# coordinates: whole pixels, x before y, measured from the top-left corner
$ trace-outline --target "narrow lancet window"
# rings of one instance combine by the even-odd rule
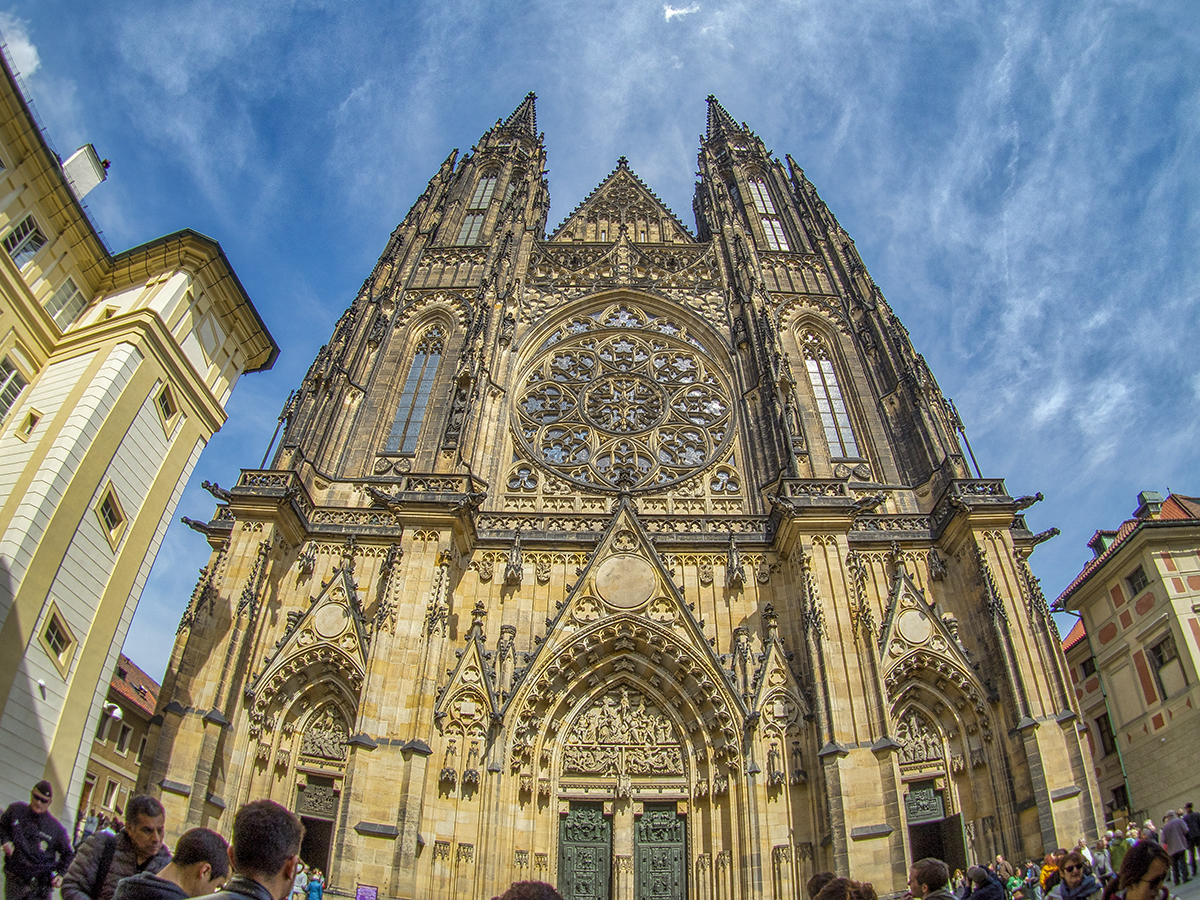
[[[786,251],[790,249],[781,221],[771,198],[765,182],[762,178],[755,177],[749,180],[748,187],[755,206],[759,212],[768,248],[772,250],[779,250]]]
[[[434,325],[424,333],[417,345],[401,395],[394,423],[386,447],[387,452],[410,454],[415,452],[422,422],[437,372],[438,366],[444,347],[445,332],[441,325]]]
[[[830,453],[833,458],[860,458],[860,452],[853,431],[847,406],[838,382],[833,362],[827,348],[819,336],[813,332],[806,332],[802,337],[802,341],[806,366],[821,422]]]
[[[472,245],[477,242],[482,229],[488,206],[497,182],[497,176],[493,174],[484,174],[480,179],[470,200],[457,241],[458,245]]]

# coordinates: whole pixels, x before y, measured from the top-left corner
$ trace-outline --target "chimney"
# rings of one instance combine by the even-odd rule
[[[76,198],[80,200],[95,187],[107,178],[108,161],[99,158],[93,145],[89,143],[78,149],[61,167]]]
[[[1164,501],[1162,495],[1156,491],[1143,491],[1138,494],[1138,506],[1133,515],[1138,519],[1154,519],[1158,517]]]

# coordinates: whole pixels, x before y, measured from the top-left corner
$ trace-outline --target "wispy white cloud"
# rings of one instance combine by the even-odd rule
[[[92,5],[68,34],[33,0],[20,0],[1,28],[43,48],[34,96],[53,130],[100,141],[116,162],[110,183],[89,197],[107,229],[140,241],[184,225],[206,228],[221,240],[285,350],[275,373],[240,386],[250,410],[279,406],[396,224],[452,147],[464,149],[533,89],[548,147],[553,226],[608,172],[621,153],[675,212],[688,222],[705,94],[712,93],[778,152],[795,156],[855,241],[873,275],[962,413],[986,474],[1005,475],[1014,490],[1048,494],[1031,516],[1066,533],[1036,554],[1049,593],[1066,583],[1082,560],[1086,536],[1128,514],[1135,490],[1170,485],[1184,492],[1200,467],[1200,384],[1193,361],[1200,334],[1200,203],[1199,36],[1189,0],[1141,4],[1096,0],[1077,6],[1008,0],[983,17],[975,0],[864,0],[849,17],[841,0],[725,0],[718,5],[598,3],[569,6],[550,0],[501,9],[482,0],[423,0],[402,6],[368,2],[353,9],[307,0],[203,0],[179,9]],[[220,480],[261,453],[258,426],[235,415],[196,469],[196,479]],[[669,53],[646,37],[695,13],[694,27],[673,27]],[[181,606],[183,587],[153,588],[146,595]],[[73,41],[51,72],[48,40]]]
[[[695,5],[678,8],[663,4],[664,20],[670,22],[674,18],[684,16],[698,12],[700,9],[700,5]]]
[[[0,29],[9,54],[19,75],[27,78],[35,74],[40,67],[41,63],[37,48],[31,40],[28,32],[29,22],[8,12],[0,12]]]

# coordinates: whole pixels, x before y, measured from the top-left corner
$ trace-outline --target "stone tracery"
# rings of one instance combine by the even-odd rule
[[[524,388],[515,406],[514,421],[518,438],[530,458],[572,482],[606,490],[627,482],[636,488],[660,487],[682,481],[723,457],[733,433],[731,393],[702,345],[684,326],[624,302],[589,316],[576,316],[550,335],[524,379]]]

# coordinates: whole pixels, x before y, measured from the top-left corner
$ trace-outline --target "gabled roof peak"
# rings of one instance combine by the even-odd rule
[[[574,209],[550,235],[551,240],[555,239],[578,214],[590,203],[604,193],[606,187],[623,174],[628,178],[655,203],[663,209],[680,232],[689,240],[694,240],[692,233],[645,182],[632,170],[627,157],[621,155],[613,169]]]

